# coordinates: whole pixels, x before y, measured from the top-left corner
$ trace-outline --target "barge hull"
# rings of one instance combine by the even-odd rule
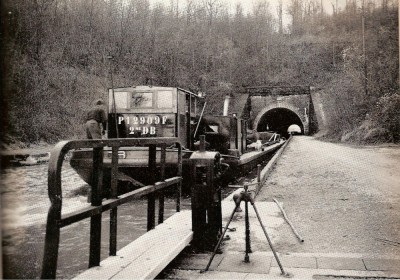
[[[127,191],[140,186],[140,184],[145,185],[151,184],[160,178],[160,158],[161,152],[157,148],[156,157],[157,168],[155,174],[149,174],[148,169],[148,148],[142,147],[132,147],[119,150],[125,158],[118,159],[119,182],[118,187],[120,193]],[[238,157],[222,155],[222,162],[229,165],[228,173],[224,177],[228,178],[232,181],[239,176],[243,176],[255,168],[259,164],[271,158],[276,151],[284,144],[284,140],[266,147],[259,151],[254,151],[248,152]],[[92,180],[92,150],[75,150],[70,160],[70,164],[84,181],[90,185]],[[103,156],[103,188],[106,196],[110,185],[111,171],[111,165],[110,150],[105,150]],[[177,175],[177,152],[174,150],[167,150],[165,172],[166,178]],[[191,151],[184,151],[182,160],[183,170],[183,191],[188,192],[190,188],[189,184],[191,176],[190,171],[190,161]]]

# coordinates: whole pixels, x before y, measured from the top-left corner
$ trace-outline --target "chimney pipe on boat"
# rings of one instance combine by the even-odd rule
[[[226,95],[224,101],[223,112],[223,116],[228,116],[228,111],[231,97],[230,95]]]

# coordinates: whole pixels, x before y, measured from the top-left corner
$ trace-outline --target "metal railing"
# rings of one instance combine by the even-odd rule
[[[147,224],[147,231],[155,228],[155,201],[157,192],[159,200],[159,211],[158,222],[162,224],[164,217],[164,197],[163,190],[174,185],[177,187],[177,200],[176,211],[180,212],[180,206],[182,175],[182,148],[178,138],[151,138],[92,140],[84,140],[62,141],[57,144],[51,154],[48,170],[48,193],[51,204],[48,212],[41,279],[54,279],[56,275],[60,236],[60,229],[84,219],[90,218],[90,245],[89,267],[98,266],[100,262],[101,236],[102,212],[110,210],[110,236],[109,255],[115,257],[117,245],[117,210],[118,206],[144,196],[148,197]],[[64,159],[69,151],[81,148],[92,148],[93,154],[91,197],[91,205],[67,215],[61,215],[62,205],[62,194],[61,171]],[[155,174],[157,167],[157,147],[161,148],[159,164],[160,170],[160,182],[155,183],[118,196],[117,192],[118,182],[118,152],[121,147],[130,147],[134,146],[149,146],[148,169]],[[103,155],[104,147],[111,147],[112,151],[111,162],[111,198],[104,201],[101,193],[103,180]],[[166,152],[166,146],[176,145],[177,149],[177,176],[165,180]]]

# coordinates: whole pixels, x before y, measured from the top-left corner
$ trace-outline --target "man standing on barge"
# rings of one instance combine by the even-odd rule
[[[86,119],[86,130],[87,138],[90,139],[102,139],[102,135],[105,133],[105,129],[107,121],[107,115],[104,106],[105,102],[101,99],[99,99],[94,102],[94,107],[90,110],[88,111]]]

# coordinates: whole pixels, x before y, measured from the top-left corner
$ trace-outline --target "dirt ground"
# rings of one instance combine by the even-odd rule
[[[278,228],[278,240],[274,243],[278,252],[285,253],[352,253],[370,257],[389,258],[400,258],[400,146],[372,147],[361,147],[323,142],[311,137],[301,136],[295,136],[289,144],[266,183],[257,197],[257,201],[272,201],[272,197],[282,203],[287,215],[298,232],[305,239],[305,243],[299,243],[289,226],[285,223]]]

